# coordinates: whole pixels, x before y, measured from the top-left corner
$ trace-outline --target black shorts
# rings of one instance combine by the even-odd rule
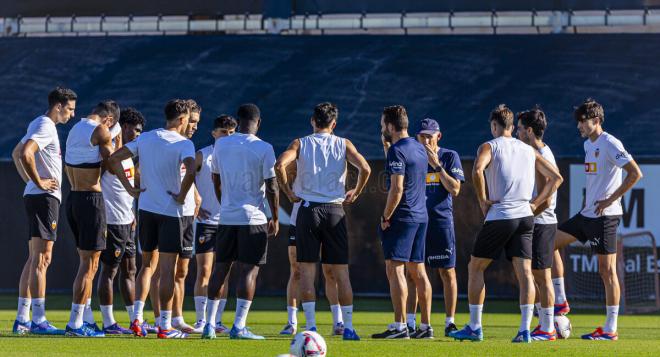
[[[475,257],[497,260],[504,250],[506,254],[506,258],[510,260],[514,257],[528,259],[532,259],[532,239],[534,227],[534,216],[514,219],[486,221],[477,237],[472,254]]]
[[[303,202],[298,211],[295,230],[296,236],[297,262],[303,262],[312,263],[320,261],[324,264],[348,264],[349,259],[348,246],[348,238],[345,220],[345,213],[341,204],[323,203]]]
[[[224,225],[220,224],[218,228],[216,242],[216,262],[221,263],[229,263],[234,261],[254,265],[262,265],[266,263],[268,241],[267,230],[267,224],[259,225]]]
[[[51,241],[56,241],[57,235],[57,228],[59,220],[59,215],[60,201],[55,197],[49,194],[45,194],[25,195],[23,199],[27,215],[29,228],[29,235],[28,239],[35,237]]]
[[[295,247],[296,245],[296,236],[295,238],[296,233],[296,229],[295,225],[290,225],[288,235],[289,235],[288,242],[288,246],[292,246]]]
[[[194,223],[194,216],[188,216],[186,217],[182,217],[183,230],[182,243],[183,247],[180,253],[180,258],[187,259],[191,259],[194,254],[194,238],[195,234]]]
[[[195,233],[195,254],[211,253],[215,251],[216,237],[218,229],[218,225],[212,225],[201,223],[197,223]]]
[[[100,257],[101,263],[114,267],[118,266],[122,259],[126,251],[127,242],[131,240],[132,230],[132,224],[120,225],[107,224],[107,229],[106,249],[101,253]]]
[[[67,199],[66,206],[67,219],[76,241],[76,247],[81,250],[92,251],[103,251],[106,247],[106,237],[107,233],[105,207],[104,199],[101,192],[79,191],[70,191]]]
[[[143,210],[139,210],[138,217],[138,224],[139,238],[141,247],[144,252],[150,252],[157,250],[162,253],[177,253],[183,256],[187,254],[191,254],[193,249],[192,240],[186,238],[187,231],[192,225],[193,216],[181,217],[176,217],[163,215]],[[192,233],[189,237],[192,238]]]
[[[539,270],[552,268],[553,263],[555,238],[557,230],[557,224],[535,224],[534,229],[532,243],[532,269]]]
[[[560,230],[575,237],[579,241],[583,243],[590,242],[592,248],[596,253],[601,255],[614,254],[617,252],[617,230],[622,216],[603,216],[596,218],[592,218],[586,217],[578,213],[559,227]]]
[[[137,234],[135,230],[131,229],[131,233],[129,238],[126,243],[124,254],[124,257],[129,258],[133,258],[135,257],[137,253],[136,238],[136,234]]]

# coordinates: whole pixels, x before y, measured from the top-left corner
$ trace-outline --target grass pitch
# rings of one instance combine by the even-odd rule
[[[441,300],[436,299],[432,319],[436,334],[435,340],[402,340],[394,341],[372,340],[369,335],[384,330],[392,318],[391,307],[387,299],[358,299],[355,303],[354,325],[363,340],[358,342],[343,342],[340,337],[330,337],[331,318],[327,304],[319,302],[317,316],[319,331],[326,339],[329,356],[541,356],[549,355],[556,356],[660,356],[660,314],[651,315],[619,316],[619,341],[585,341],[578,339],[581,334],[589,332],[604,322],[604,313],[583,313],[577,310],[569,315],[573,326],[573,333],[571,339],[552,342],[539,342],[526,345],[514,344],[510,342],[516,333],[519,322],[519,313],[517,303],[513,301],[486,301],[484,315],[484,325],[485,341],[480,343],[457,342],[443,336],[444,317]],[[197,334],[186,340],[157,340],[154,335],[144,339],[130,337],[80,338],[20,336],[12,336],[11,329],[15,316],[16,296],[4,295],[0,297],[0,356],[71,355],[132,355],[147,356],[158,355],[201,356],[205,355],[224,356],[274,356],[288,352],[290,338],[278,335],[286,320],[285,299],[256,297],[247,323],[255,333],[266,336],[267,341],[242,341],[230,340],[224,335],[215,340],[201,340]],[[47,302],[47,317],[57,328],[64,328],[69,316],[69,296],[49,295]],[[115,316],[123,326],[128,327],[128,317],[121,303],[115,303]],[[468,318],[465,301],[459,301],[458,325],[464,324]],[[195,318],[191,298],[186,303],[185,321],[192,323]],[[233,304],[231,300],[223,317],[226,325],[230,325],[233,320]],[[94,303],[97,321],[101,321],[98,303]],[[304,316],[299,312],[299,323],[304,325]],[[144,313],[153,321],[150,310]]]

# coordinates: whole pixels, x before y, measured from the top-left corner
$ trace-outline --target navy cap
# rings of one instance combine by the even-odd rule
[[[427,134],[431,135],[440,132],[440,127],[436,120],[430,118],[426,118],[422,120],[421,125],[421,129],[418,134]]]

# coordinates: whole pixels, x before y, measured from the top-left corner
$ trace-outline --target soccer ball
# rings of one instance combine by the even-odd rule
[[[322,336],[315,332],[311,331],[305,331],[295,335],[291,342],[290,349],[290,353],[292,356],[299,357],[326,356],[327,352],[327,348],[326,343]]]
[[[571,322],[570,322],[569,318],[564,315],[554,316],[555,326],[555,328],[559,338],[564,339],[568,339],[570,336],[572,328]]]

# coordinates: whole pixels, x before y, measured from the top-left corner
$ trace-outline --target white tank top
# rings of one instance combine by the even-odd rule
[[[500,137],[487,142],[492,148],[492,159],[485,171],[489,200],[497,202],[491,206],[486,217],[486,221],[522,218],[534,215],[530,207],[535,181],[535,150],[530,146],[517,139],[510,137]]]
[[[212,163],[213,145],[210,145],[199,150],[202,155],[202,162],[200,170],[196,174],[196,183],[198,191],[202,199],[201,208],[209,212],[211,217],[203,220],[198,218],[198,222],[211,225],[219,225],[220,209],[220,204],[217,199],[212,180]]]
[[[134,220],[133,206],[134,198],[125,190],[118,177],[106,171],[101,178],[101,186],[105,204],[106,218],[107,224],[118,225],[122,225],[131,224]],[[131,184],[134,185],[135,170],[132,158],[122,161],[123,171]]]
[[[98,145],[92,145],[91,140],[92,135],[99,123],[83,117],[80,121],[73,126],[68,135],[66,143],[65,162],[68,166],[77,167],[99,167],[102,160]]]
[[[556,206],[557,192],[555,192],[552,197],[552,200],[548,208],[542,212],[542,213],[535,217],[535,224],[554,224],[558,223],[555,212]],[[542,157],[554,166],[557,167],[555,159],[551,149],[546,145],[538,150]],[[533,198],[538,196],[537,188],[535,185],[534,189]]]
[[[297,161],[297,175],[293,187],[295,195],[306,201],[322,203],[341,203],[345,199],[346,153],[345,139],[328,133],[317,133],[299,139],[301,144]]]

